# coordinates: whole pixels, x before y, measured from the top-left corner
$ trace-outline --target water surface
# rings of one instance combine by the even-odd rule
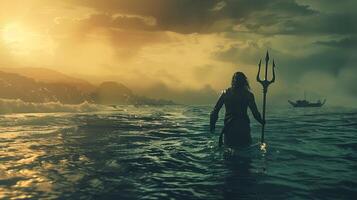
[[[211,106],[187,106],[145,107],[122,106],[115,109],[82,113],[5,114],[0,116],[0,198],[9,199],[185,199],[343,199],[353,199],[357,194],[357,110],[344,108],[280,109],[268,111],[268,117],[266,137],[268,146],[266,151],[261,151],[258,146],[247,151],[239,152],[232,156],[217,147],[218,137],[222,124],[218,124],[216,134],[210,134],[208,130],[208,116]],[[252,138],[257,142],[260,136],[260,126],[252,121]]]

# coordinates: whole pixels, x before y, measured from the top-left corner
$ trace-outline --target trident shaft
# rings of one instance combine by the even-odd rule
[[[268,50],[266,55],[265,62],[266,62],[265,69],[265,76],[263,81],[260,77],[261,65],[261,61],[263,60],[260,60],[258,67],[259,65],[259,67],[257,75],[257,80],[263,87],[263,112],[262,116],[263,120],[265,122],[266,104],[266,98],[269,85],[275,82],[275,63],[273,59],[273,65],[272,70],[273,76],[271,80],[269,82],[268,77],[268,71],[269,55]],[[264,143],[264,139],[265,123],[264,123],[263,123],[262,127],[261,136],[261,141],[262,145]]]

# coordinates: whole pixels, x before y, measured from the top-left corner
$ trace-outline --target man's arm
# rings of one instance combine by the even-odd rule
[[[222,107],[224,103],[224,101],[225,91],[224,91],[219,98],[213,110],[210,115],[210,131],[213,132],[214,132],[216,123],[218,119],[218,115],[220,110]]]
[[[263,124],[265,123],[262,118],[260,112],[258,111],[254,96],[253,94],[250,94],[249,99],[249,107],[254,117],[259,123]]]

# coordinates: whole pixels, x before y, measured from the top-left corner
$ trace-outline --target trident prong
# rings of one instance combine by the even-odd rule
[[[265,77],[263,81],[260,77],[261,65],[261,58],[258,65],[259,67],[257,75],[257,80],[263,87],[263,116],[262,116],[264,123],[265,121],[265,117],[266,103],[266,97],[269,85],[275,82],[275,62],[273,58],[272,74],[273,76],[271,80],[269,82],[268,77],[268,69],[269,59],[269,55],[268,50],[265,59],[266,63],[265,70]],[[263,146],[264,144],[264,137],[265,123],[262,125],[262,129],[261,142]]]
[[[275,82],[275,61],[273,60],[272,74],[273,76],[271,80],[269,82],[268,77],[268,70],[269,58],[270,60],[269,55],[268,50],[265,59],[266,63],[265,70],[264,80],[263,81],[260,77],[261,65],[261,58],[258,66],[259,66],[257,76],[257,82],[261,83],[264,91],[266,90],[267,92],[268,87],[271,83]]]
[[[265,59],[266,63],[265,77],[265,80],[267,80],[267,77],[268,73],[267,75],[268,67],[269,59],[269,55],[268,51],[267,51]]]
[[[273,58],[273,65],[272,72],[273,76],[271,80],[270,79],[270,84],[275,82],[275,62]]]
[[[258,65],[259,67],[257,75],[257,78],[256,78],[258,82],[260,82],[261,84],[262,80],[261,81],[260,77],[261,64],[262,60],[260,58],[260,61]]]

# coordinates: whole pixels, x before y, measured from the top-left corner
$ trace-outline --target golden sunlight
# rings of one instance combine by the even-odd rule
[[[19,24],[15,23],[10,23],[5,25],[3,30],[2,33],[2,38],[6,43],[10,44],[15,43],[19,43],[25,40],[26,38],[26,33],[23,28]]]
[[[54,44],[51,38],[46,34],[38,32],[34,32],[34,30],[28,28],[21,23],[15,22],[7,23],[3,26],[1,31],[0,38],[3,42],[8,48],[12,54],[17,56],[21,56],[21,59],[26,58],[27,61],[36,60],[40,60],[44,63],[50,54],[51,55],[53,51]]]

